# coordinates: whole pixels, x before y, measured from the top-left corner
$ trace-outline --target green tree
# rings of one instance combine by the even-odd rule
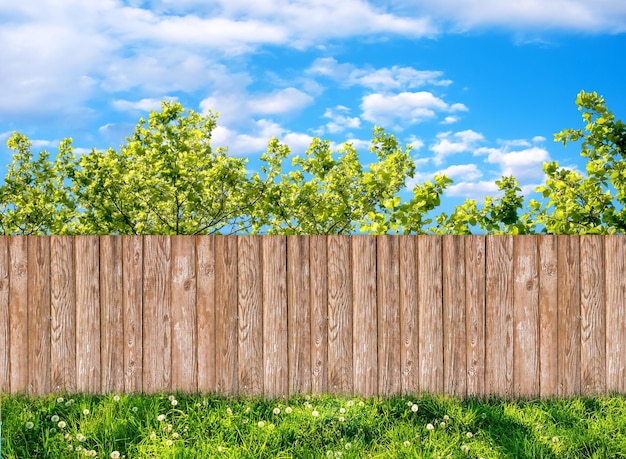
[[[3,184],[0,188],[0,231],[6,235],[12,234],[23,235],[68,234],[74,231],[76,212],[76,200],[71,188],[76,162],[71,139],[66,139],[61,142],[55,159],[51,161],[49,152],[43,149],[35,159],[31,150],[32,144],[24,134],[14,133],[7,141],[8,147],[14,151],[12,163],[8,165],[8,169]]]

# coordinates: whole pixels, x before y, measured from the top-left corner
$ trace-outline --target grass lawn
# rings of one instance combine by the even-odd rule
[[[518,401],[492,400],[462,400],[441,396],[411,396],[380,398],[318,396],[299,396],[286,399],[233,398],[210,395],[161,394],[155,395],[58,395],[39,398],[4,394],[2,402],[2,459],[99,457],[108,458],[320,458],[328,457],[363,458],[609,458],[626,457],[626,398],[618,396],[587,398]]]

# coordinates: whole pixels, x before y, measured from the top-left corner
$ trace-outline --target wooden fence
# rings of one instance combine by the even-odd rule
[[[322,392],[365,395],[426,392],[468,396],[497,395],[507,397],[570,396],[581,394],[626,393],[626,236],[292,236],[12,237],[0,237],[0,384],[4,391],[38,394],[69,391],[97,393],[174,391],[261,394],[271,397],[295,393]]]

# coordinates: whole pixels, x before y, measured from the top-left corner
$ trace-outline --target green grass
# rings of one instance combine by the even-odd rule
[[[462,400],[441,396],[370,398],[322,396],[318,397],[300,396],[287,399],[235,398],[206,395],[59,395],[38,398],[4,394],[2,402],[2,459],[95,457],[104,458],[316,458],[321,457],[366,458],[611,458],[626,457],[626,398],[618,396],[587,398],[519,401],[491,400]]]

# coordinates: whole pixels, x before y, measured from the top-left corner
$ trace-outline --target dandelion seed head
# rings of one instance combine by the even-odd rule
[[[470,439],[473,437],[473,433],[471,432],[467,432],[466,435],[467,438]]]
[[[553,443],[554,441],[555,443],[560,441],[559,437],[555,436],[552,439]]]
[[[30,421],[29,421],[25,423],[25,428],[29,430],[34,428],[34,423]]]
[[[345,418],[342,416],[341,415],[338,419],[339,422],[345,422]]]
[[[157,420],[160,422],[164,421],[165,419],[165,415],[163,414],[161,414],[157,416]]]
[[[315,417],[319,416],[319,412],[317,410],[314,410],[314,412],[313,410],[311,414],[314,418]]]
[[[51,421],[56,423],[57,422],[59,421],[59,417],[58,415],[54,415],[51,417]]]
[[[277,415],[280,414],[280,408],[277,407],[273,409],[273,414]]]
[[[343,407],[342,406],[339,410],[339,411],[341,414],[345,414],[346,413],[346,409]]]
[[[403,445],[406,447],[407,447],[411,446],[411,442],[409,441],[404,441]]]
[[[64,429],[66,427],[66,423],[63,421],[59,421],[58,424],[57,424],[60,429]]]
[[[114,451],[110,454],[110,458],[113,459],[119,459],[120,457],[120,453],[118,451]]]
[[[157,438],[156,434],[157,433],[153,431],[153,432],[150,433],[149,437],[151,440],[155,440]]]
[[[469,452],[469,446],[468,446],[464,444],[461,446],[461,450],[465,453]]]
[[[419,409],[417,404],[413,404],[411,407],[411,411],[413,412],[417,412],[418,410]]]
[[[345,444],[345,448],[346,450],[350,449],[352,445],[351,444],[350,442],[349,442]]]
[[[259,421],[257,424],[257,425],[259,428],[263,428],[265,425],[264,421]]]
[[[120,401],[120,397],[119,395],[115,395],[113,398],[114,401],[116,402]]]
[[[440,425],[440,427],[444,428],[446,427],[446,423],[445,422],[441,422]]]
[[[63,397],[59,397],[58,399],[57,397],[57,403],[62,403],[64,402],[64,398]]]
[[[290,414],[292,412],[292,408],[288,406],[288,407],[285,408],[285,412],[286,414]]]
[[[173,432],[175,433],[172,433],[172,438],[176,439],[179,438],[179,434],[177,432]]]
[[[82,434],[80,433],[76,435],[76,437],[77,441],[81,442],[85,441],[86,437]]]
[[[134,405],[131,409],[132,412],[136,413],[138,411],[138,407],[135,406]]]
[[[171,404],[172,406],[176,406],[178,403],[179,402],[175,399],[173,399],[172,401],[171,399]]]
[[[227,407],[226,411],[228,415],[232,415],[233,413],[232,409],[229,407]]]
[[[450,419],[448,415],[444,415],[443,418],[444,421],[448,421]]]
[[[354,406],[354,402],[353,400],[349,400],[347,403],[347,406],[350,407]]]
[[[432,423],[428,423],[426,426],[426,429],[430,431],[434,430],[434,425]]]
[[[88,415],[90,413],[89,409],[84,409],[82,413],[84,414],[82,415]]]
[[[166,439],[166,444],[167,446],[171,446],[173,445],[173,441],[169,439],[167,441]]]

